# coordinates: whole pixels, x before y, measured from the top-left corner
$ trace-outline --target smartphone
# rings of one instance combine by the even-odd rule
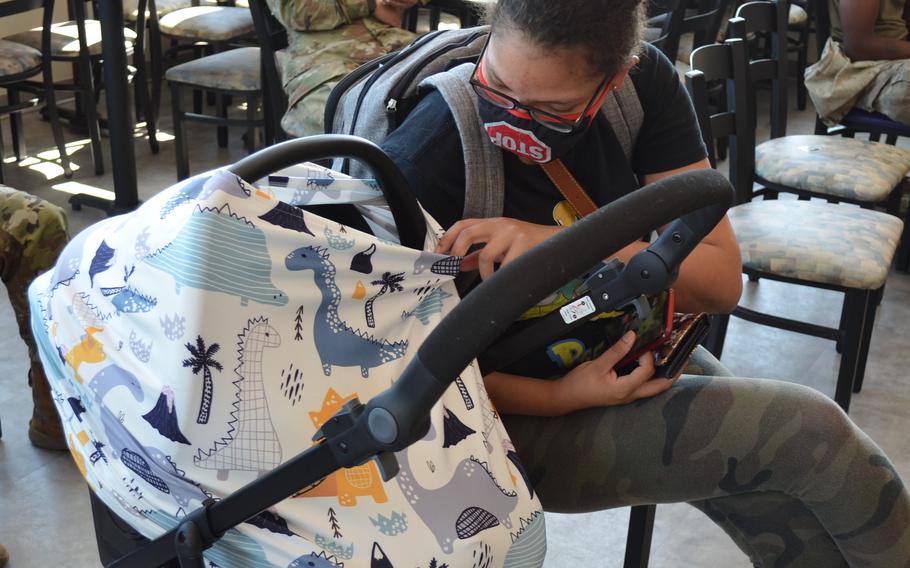
[[[676,319],[674,331],[671,338],[656,355],[656,367],[654,378],[673,378],[681,371],[695,349],[706,337],[710,329],[710,318],[704,313],[697,314],[683,314]]]
[[[634,368],[639,357],[648,352],[656,351],[670,340],[673,331],[675,300],[674,292],[672,288],[667,291],[665,304],[655,306],[656,309],[660,309],[663,316],[651,322],[648,327],[642,325],[642,321],[637,318],[629,318],[620,336],[631,330],[636,331],[636,338],[635,343],[630,351],[616,366],[618,373],[625,374],[624,370],[630,370]]]

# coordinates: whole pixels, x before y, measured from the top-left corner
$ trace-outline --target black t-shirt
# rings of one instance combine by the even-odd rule
[[[691,102],[672,63],[651,45],[645,44],[640,54],[641,62],[630,74],[644,112],[644,119],[630,161],[626,158],[606,118],[600,112],[588,130],[562,160],[597,205],[602,206],[638,188],[638,179],[645,175],[674,169],[702,160],[706,154]],[[445,229],[462,218],[465,199],[465,167],[459,135],[449,107],[437,91],[425,96],[399,127],[384,141],[383,148],[402,170],[421,204]],[[503,216],[540,224],[571,224],[572,217],[563,197],[538,165],[524,164],[514,154],[504,151],[505,194]]]

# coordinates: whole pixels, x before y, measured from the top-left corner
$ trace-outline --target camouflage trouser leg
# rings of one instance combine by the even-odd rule
[[[26,193],[0,185],[0,277],[5,285],[18,323],[20,335],[27,345],[30,361],[29,381],[32,387],[35,408],[30,425],[29,436],[35,445],[56,449],[65,449],[59,420],[50,397],[49,388],[29,326],[29,309],[27,299],[27,288],[36,276],[52,267],[67,241],[67,227],[64,213],[59,207]]]
[[[688,502],[699,508],[726,531],[756,566],[853,567],[910,567],[910,496],[890,462],[832,401],[808,388],[779,381],[683,376],[673,388],[658,397],[619,407],[591,409],[556,418],[504,416],[505,425],[546,510],[561,512],[583,512],[635,504]]]

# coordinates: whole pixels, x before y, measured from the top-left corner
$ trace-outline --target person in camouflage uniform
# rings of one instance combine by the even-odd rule
[[[281,125],[288,134],[299,137],[324,133],[324,111],[327,98],[338,81],[361,65],[384,54],[402,48],[414,38],[414,34],[398,27],[405,9],[416,4],[418,0],[267,0],[272,12],[288,31],[289,44],[287,57],[280,58],[284,85],[288,98],[288,108]]]
[[[29,437],[34,446],[43,448],[61,450],[66,448],[60,422],[51,399],[50,388],[38,355],[29,325],[29,308],[27,300],[27,288],[36,276],[52,267],[68,239],[66,218],[62,209],[30,194],[0,185],[0,277],[5,285],[18,323],[20,335],[27,345],[30,360],[29,381],[33,391],[34,409],[29,428]]]

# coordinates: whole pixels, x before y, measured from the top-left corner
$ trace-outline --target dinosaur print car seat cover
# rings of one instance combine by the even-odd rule
[[[147,537],[156,537],[209,497],[222,498],[309,447],[316,430],[352,397],[367,401],[395,381],[426,336],[458,300],[453,282],[461,259],[408,249],[303,211],[293,204],[312,199],[306,185],[331,198],[333,180],[346,191],[376,192],[373,182],[341,179],[341,175],[313,168],[313,184],[252,187],[224,169],[197,176],[161,192],[132,213],[104,220],[78,234],[65,249],[55,268],[37,279],[30,289],[32,324],[73,458],[94,492],[118,515]],[[401,474],[384,484],[373,462],[336,473],[230,531],[206,555],[211,566],[364,567],[374,568],[540,566],[545,550],[544,515],[474,364],[464,371],[433,410],[428,436],[398,454]],[[427,250],[433,249],[440,230],[429,217]]]

